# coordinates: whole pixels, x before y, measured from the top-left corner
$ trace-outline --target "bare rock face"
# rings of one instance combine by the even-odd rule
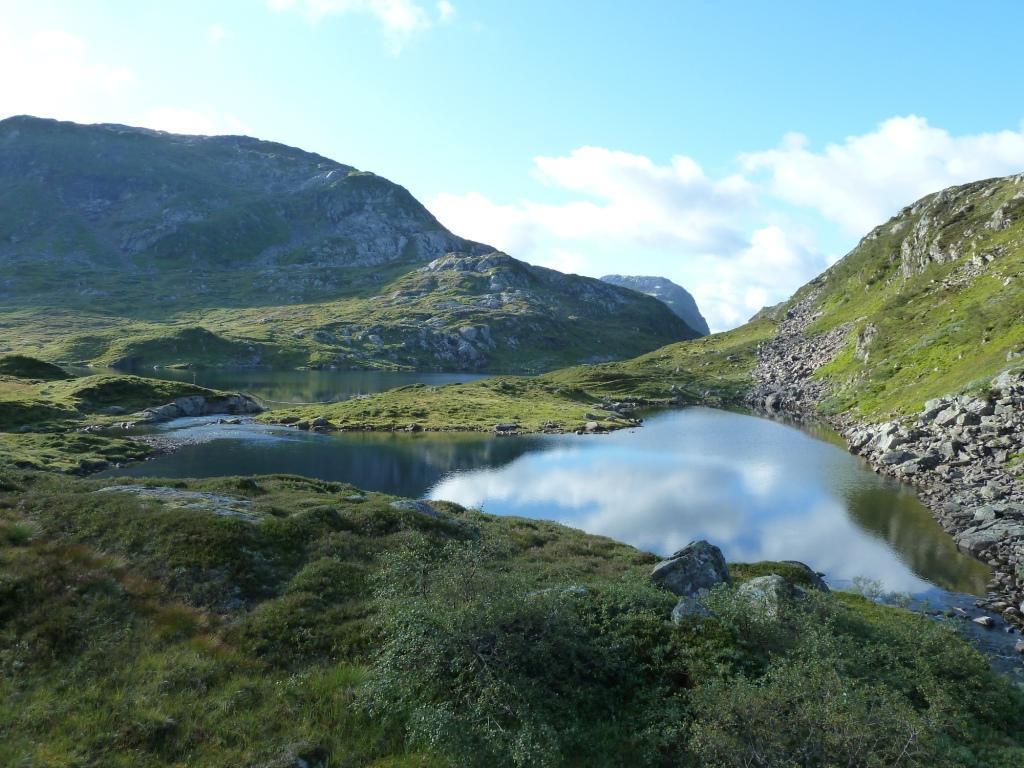
[[[140,413],[133,423],[138,424],[150,424],[164,422],[179,418],[220,414],[241,415],[262,413],[264,408],[252,398],[243,394],[229,394],[231,395],[206,397],[201,395],[194,395],[178,398],[167,404],[146,409]]]
[[[651,574],[651,579],[654,584],[682,597],[695,597],[722,583],[731,583],[731,578],[727,564],[720,549],[706,541],[700,540],[691,543],[654,567]]]

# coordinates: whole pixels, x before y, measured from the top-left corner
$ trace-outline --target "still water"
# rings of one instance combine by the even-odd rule
[[[720,546],[729,560],[798,559],[827,574],[834,583],[865,576],[889,590],[923,594],[934,588],[981,594],[989,575],[985,566],[960,554],[909,489],[876,475],[826,432],[813,434],[767,419],[705,408],[690,408],[653,415],[642,428],[598,436],[535,436],[498,438],[482,434],[312,434],[281,427],[251,424],[219,425],[206,420],[180,420],[163,427],[164,436],[182,445],[176,452],[107,475],[190,477],[284,472],[348,482],[366,489],[408,496],[451,500],[489,512],[554,520],[667,555],[694,538],[705,538]]]

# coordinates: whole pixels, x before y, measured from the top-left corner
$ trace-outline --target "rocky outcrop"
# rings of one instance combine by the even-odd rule
[[[693,296],[684,288],[664,277],[649,276],[606,275],[600,278],[604,282],[641,292],[656,298],[664,303],[691,328],[701,336],[710,334],[708,323],[701,313]]]
[[[796,598],[796,589],[784,578],[777,574],[770,574],[753,578],[743,583],[737,590],[737,597],[747,603],[752,614],[759,618],[774,619],[779,618],[786,603]]]
[[[672,622],[678,623],[694,618],[702,618],[713,615],[704,600],[713,589],[732,584],[732,575],[720,549],[704,540],[697,540],[655,565],[649,577],[654,585],[671,592],[679,597],[671,615]],[[819,575],[805,564],[795,561],[784,561],[791,578],[772,573],[748,579],[737,588],[735,595],[753,617],[774,620],[779,618],[786,603],[806,596],[808,589],[827,593],[829,589]]]
[[[1009,200],[998,206],[981,227],[968,223],[976,211],[979,200],[992,195],[1004,181],[997,178],[948,188],[924,198],[901,211],[895,223],[887,226],[899,228],[910,226],[900,244],[898,255],[901,275],[906,278],[921,272],[931,264],[944,264],[972,254],[987,261],[998,255],[991,252],[979,252],[978,244],[984,242],[987,235],[986,230],[999,232],[1008,228],[1024,214],[1024,190],[1019,191]],[[1019,185],[1024,181],[1024,174],[1004,180]]]
[[[387,360],[402,367],[471,371],[493,368],[535,370],[598,360],[618,359],[697,334],[656,299],[590,278],[570,275],[526,263],[494,250],[488,253],[452,252],[408,272],[389,286],[389,292],[370,298],[375,322],[362,324],[353,321],[325,323],[313,329],[312,340],[322,347],[320,367],[350,367],[356,360]],[[338,350],[336,359],[328,359],[329,350]]]
[[[161,406],[145,409],[131,422],[136,425],[161,423],[178,418],[221,414],[240,415],[249,415],[261,413],[264,409],[259,403],[249,396],[241,394],[231,394],[222,396],[209,396],[195,395],[178,398],[172,402]]]
[[[987,601],[1013,608],[1004,618],[1024,625],[1015,606],[1024,596],[1024,374],[1007,372],[994,379],[984,391],[969,395],[952,395],[929,401],[916,417],[874,425],[842,415],[828,419],[844,436],[852,452],[865,458],[876,471],[917,486],[920,496],[961,549],[992,566],[995,573]],[[748,405],[758,411],[800,418],[817,417],[816,407],[829,392],[828,381],[812,376],[817,369],[832,360],[849,343],[850,323],[823,333],[810,333],[819,292],[813,287],[780,318],[777,336],[759,347],[753,386],[748,395]],[[866,359],[877,330],[866,324],[858,336],[855,353]]]
[[[719,584],[731,582],[729,570],[721,550],[707,541],[701,540],[692,542],[655,566],[651,574],[651,580],[655,585],[666,589],[679,596],[690,597],[700,594]]]
[[[827,392],[827,383],[812,376],[819,367],[831,361],[845,346],[850,328],[848,323],[822,333],[808,333],[807,328],[817,317],[814,307],[820,292],[813,290],[787,310],[779,320],[776,336],[758,346],[757,362],[753,374],[754,383],[747,396],[748,405],[756,409],[772,413],[779,412],[805,416],[810,414]]]
[[[874,425],[851,423],[841,427],[851,451],[864,457],[883,473],[918,486],[920,495],[946,530],[953,534],[959,548],[992,566],[996,575],[991,587],[993,598],[1007,598],[1018,604],[1024,596],[1024,451],[1024,371],[1001,373],[981,393],[944,397],[928,401],[920,413],[907,419]]]

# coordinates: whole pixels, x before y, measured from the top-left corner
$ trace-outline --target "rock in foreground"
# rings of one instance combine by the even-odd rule
[[[721,583],[731,583],[731,576],[723,555],[719,548],[702,539],[689,544],[655,566],[651,574],[651,579],[654,584],[668,590],[681,597],[695,597]]]

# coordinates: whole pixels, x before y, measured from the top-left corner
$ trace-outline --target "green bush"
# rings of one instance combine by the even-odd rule
[[[377,595],[384,636],[365,694],[371,711],[388,723],[405,727],[412,746],[450,755],[458,765],[562,765],[592,754],[625,762],[632,753],[630,732],[646,718],[644,710],[654,692],[645,685],[641,643],[609,630],[606,617],[618,611],[614,597],[607,601],[571,585],[538,589],[524,576],[508,568],[505,558],[476,543],[450,542],[437,548],[420,538],[410,546],[387,556],[377,580]],[[658,616],[642,605],[633,608],[640,620]],[[668,636],[662,620],[653,621],[655,635]]]
[[[478,543],[433,544],[420,537],[386,556],[375,583],[383,640],[364,691],[369,710],[392,728],[404,729],[410,746],[431,751],[465,766],[603,765],[792,767],[1007,765],[1023,754],[1016,733],[1024,724],[1024,699],[990,671],[984,660],[947,627],[906,611],[878,606],[858,596],[808,593],[790,600],[775,614],[755,610],[732,588],[721,589],[706,598],[714,616],[674,625],[667,620],[674,599],[632,574],[582,587],[568,583],[542,588],[516,569],[505,554]]]

